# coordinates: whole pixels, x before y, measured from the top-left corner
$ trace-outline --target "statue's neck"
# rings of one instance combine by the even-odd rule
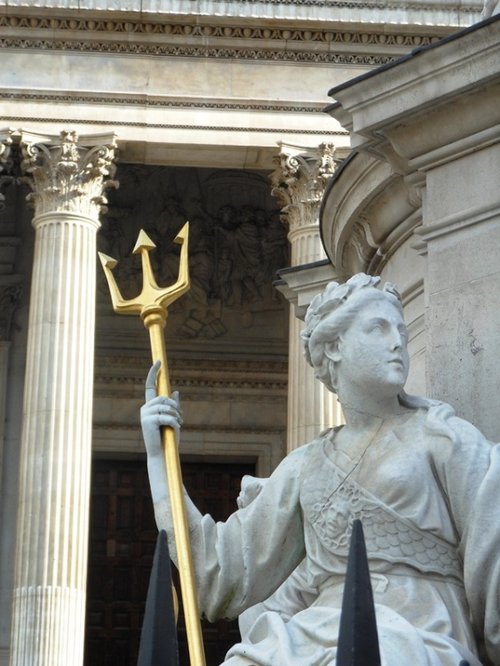
[[[349,398],[344,395],[339,397],[342,407],[347,428],[354,431],[364,430],[382,420],[386,420],[408,411],[408,409],[401,405],[397,396],[365,396],[361,399],[357,396]]]

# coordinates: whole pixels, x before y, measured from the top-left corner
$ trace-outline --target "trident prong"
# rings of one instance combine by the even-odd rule
[[[159,287],[154,277],[149,256],[149,252],[156,247],[144,231],[140,232],[133,253],[141,254],[143,273],[143,284],[141,292],[137,297],[127,300],[123,298],[112,273],[117,261],[101,253],[99,255],[109,287],[114,311],[119,314],[139,314],[145,326],[149,330],[153,362],[160,361],[161,365],[157,380],[158,394],[168,396],[170,392],[170,386],[164,334],[168,306],[189,289],[188,250],[188,223],[186,223],[175,238],[175,242],[181,244],[181,249],[178,278],[174,284],[163,288]],[[195,586],[195,581],[183,489],[180,461],[175,431],[171,427],[162,428],[162,439],[176,546],[188,644],[191,666],[205,666],[205,660],[199,612]]]
[[[189,290],[188,245],[189,223],[186,223],[175,237],[174,242],[181,245],[178,279],[174,284],[163,288],[159,287],[154,277],[149,254],[156,246],[143,229],[140,232],[136,244],[133,250],[133,254],[140,254],[143,272],[143,284],[141,292],[137,297],[127,300],[123,298],[112,273],[118,262],[114,259],[102,253],[98,253],[108,284],[114,311],[119,314],[139,314],[143,319],[152,310],[160,307],[166,311],[168,306]]]

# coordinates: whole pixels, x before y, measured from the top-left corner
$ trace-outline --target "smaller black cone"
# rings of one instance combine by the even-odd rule
[[[361,521],[355,519],[353,526],[347,568],[340,623],[336,662],[337,666],[380,666],[380,656],[374,604],[364,537]]]
[[[143,622],[137,666],[179,666],[176,623],[174,611],[170,560],[165,530],[158,534],[146,602],[145,613]]]

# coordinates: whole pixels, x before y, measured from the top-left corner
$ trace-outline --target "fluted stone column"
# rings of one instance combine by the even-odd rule
[[[321,201],[327,183],[335,171],[335,147],[329,143],[325,143],[316,148],[307,149],[281,144],[278,167],[272,174],[273,193],[281,204],[282,219],[289,227],[288,237],[291,245],[291,266],[295,267],[320,261],[327,258],[320,239],[319,216]],[[342,416],[338,400],[314,376],[313,369],[305,362],[300,334],[303,327],[292,306],[290,310],[289,343],[288,416],[288,428],[287,447],[289,451],[312,440],[322,429],[342,422]]]
[[[34,205],[35,250],[30,301],[29,326],[24,400],[11,655],[11,666],[79,666],[83,659],[90,481],[93,365],[94,356],[96,235],[104,190],[112,174],[115,144],[112,136],[87,136],[80,139],[72,132],[64,132],[58,137],[45,137],[24,133],[21,139],[23,158],[22,167],[33,190],[29,197]]]

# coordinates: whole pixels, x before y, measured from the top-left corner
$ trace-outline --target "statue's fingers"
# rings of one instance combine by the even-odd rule
[[[182,409],[180,401],[180,395],[179,393],[177,390],[173,391],[170,397],[178,411],[180,416],[182,416]]]
[[[170,400],[169,398],[169,403],[173,409],[173,413],[176,417],[180,425],[184,424],[183,423],[183,411],[180,402],[179,391],[174,391],[171,395]]]
[[[156,361],[149,371],[146,379],[145,388],[145,401],[148,402],[158,396],[157,395],[156,382],[161,363],[160,361]]]
[[[182,415],[182,411],[179,406],[178,402],[175,401],[171,398],[163,398],[158,407],[158,413],[174,420],[178,425],[182,425],[183,421]],[[152,407],[156,402],[155,403],[151,403]]]

